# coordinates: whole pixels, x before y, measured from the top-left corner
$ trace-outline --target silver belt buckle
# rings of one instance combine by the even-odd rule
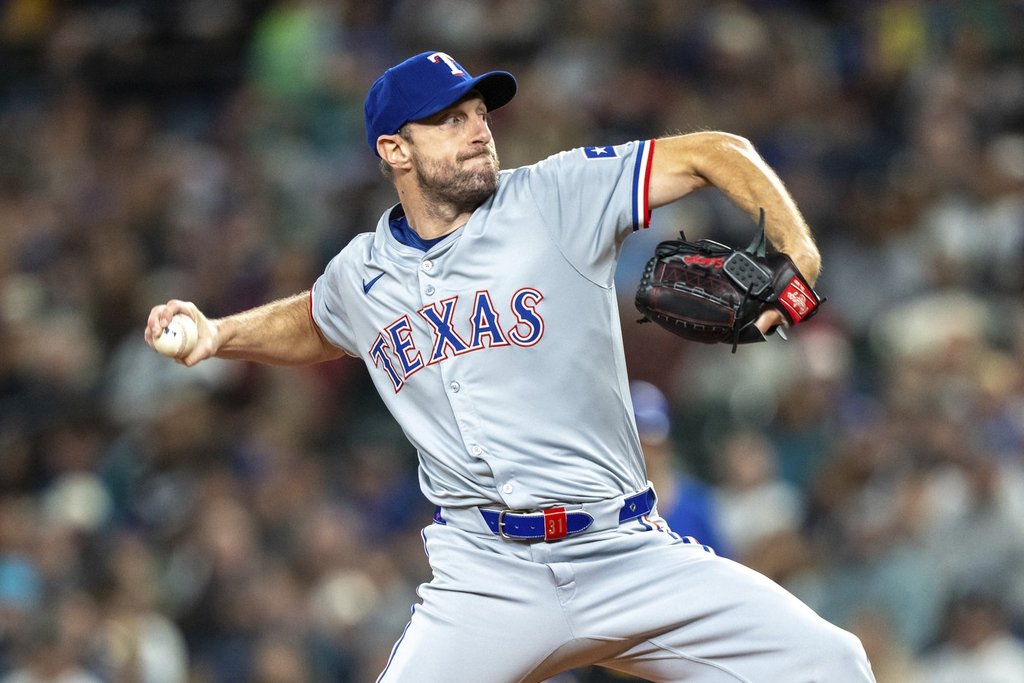
[[[507,535],[504,530],[505,520],[504,522],[505,515],[510,513],[517,514],[531,514],[528,512],[515,510],[503,509],[498,512],[497,529],[499,537],[511,541],[520,541],[529,540],[531,539],[518,538]]]

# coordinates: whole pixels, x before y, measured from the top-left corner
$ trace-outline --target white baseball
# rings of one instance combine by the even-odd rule
[[[198,332],[196,324],[192,318],[180,313],[173,316],[171,320],[158,337],[154,338],[154,348],[161,353],[172,358],[182,358],[190,354],[195,347],[198,340]]]

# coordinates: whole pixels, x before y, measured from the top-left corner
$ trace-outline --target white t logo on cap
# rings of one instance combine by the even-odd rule
[[[461,76],[466,75],[452,57],[445,53],[441,52],[436,52],[428,56],[428,59],[435,64],[442,60],[451,70],[451,74],[455,76]]]

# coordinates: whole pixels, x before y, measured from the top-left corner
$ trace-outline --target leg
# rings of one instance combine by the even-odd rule
[[[758,650],[759,643],[749,647],[742,642],[720,655],[704,658],[694,654],[694,647],[675,647],[672,635],[649,639],[604,664],[608,668],[662,683],[678,682],[695,683],[753,683],[757,681],[789,681],[805,683],[829,683],[835,682],[866,683],[875,681],[859,641],[853,635],[827,623],[791,636],[787,644],[770,651]]]
[[[545,565],[529,561],[529,547],[473,535],[448,527],[434,525],[425,530],[426,549],[435,576],[431,582],[420,587],[421,604],[417,605],[406,631],[396,645],[378,683],[441,681],[448,683],[513,682],[526,680],[536,665],[569,638],[565,619],[560,610],[551,571]]]
[[[580,595],[588,598],[575,606],[585,612],[578,617],[598,630],[588,634],[621,638],[622,652],[601,662],[604,666],[655,681],[697,683],[784,681],[791,683],[869,683],[874,679],[859,639],[824,620],[777,584],[744,566],[704,551],[701,546],[685,543],[668,533],[649,531],[625,536],[613,557],[629,557],[630,574],[616,573],[601,563],[575,563]]]

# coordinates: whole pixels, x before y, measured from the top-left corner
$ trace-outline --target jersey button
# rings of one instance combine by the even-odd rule
[[[425,288],[425,293],[428,297],[429,296],[433,295],[435,291],[435,287],[432,285],[427,285]]]
[[[510,483],[505,483],[502,487],[502,493],[506,494],[510,494],[512,493],[514,489],[512,484]]]
[[[421,267],[423,271],[428,272],[432,270],[433,266],[433,262],[430,260],[426,260],[422,262]]]
[[[460,383],[457,381],[452,381],[450,384],[450,388],[453,393],[457,393],[460,391],[461,387]]]

